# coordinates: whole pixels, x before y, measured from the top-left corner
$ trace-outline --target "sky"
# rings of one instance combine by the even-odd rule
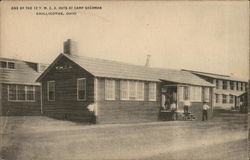
[[[243,2],[229,1],[176,1],[128,1],[124,2],[120,1],[113,1],[105,2],[101,1],[87,2],[68,2],[48,1],[38,2],[27,1],[23,2],[1,2],[1,48],[0,56],[5,57],[45,63],[51,63],[59,54],[63,52],[63,42],[69,38],[77,42],[77,50],[79,55],[98,58],[120,61],[140,65],[145,65],[147,53],[151,55],[150,63],[152,67],[157,67],[181,69],[187,69],[222,74],[232,74],[240,78],[249,79],[249,5],[247,1]],[[19,7],[26,6],[31,7],[42,6],[61,7],[102,6],[100,10],[95,9],[89,10],[84,9],[70,10],[78,14],[76,15],[36,15],[36,10],[14,10],[10,7]],[[47,12],[45,9],[40,12]]]

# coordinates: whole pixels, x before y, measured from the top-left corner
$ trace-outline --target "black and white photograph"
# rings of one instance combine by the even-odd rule
[[[249,94],[249,1],[101,1],[8,1],[2,0],[0,4],[0,127],[0,160],[249,160],[250,147],[248,122]]]

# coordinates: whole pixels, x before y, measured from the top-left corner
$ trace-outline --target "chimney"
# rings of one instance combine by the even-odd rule
[[[71,40],[72,39],[68,39],[68,40],[64,42],[64,53],[70,55],[77,54],[77,49],[76,42]]]
[[[38,63],[37,62],[36,67],[37,72],[41,72],[40,67],[40,63]]]
[[[150,59],[151,55],[147,55],[146,64],[145,65],[146,67],[150,67]]]

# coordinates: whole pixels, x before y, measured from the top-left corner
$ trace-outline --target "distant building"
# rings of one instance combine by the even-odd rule
[[[0,58],[0,99],[0,115],[33,115],[41,113],[40,102],[40,83],[35,82],[36,78],[43,72],[48,65],[31,62],[24,61],[15,59],[5,58]]]
[[[74,119],[88,121],[95,115],[97,123],[122,123],[133,122],[154,121],[158,121],[159,112],[162,105],[162,95],[166,94],[171,98],[168,100],[177,104],[177,110],[183,113],[183,100],[190,100],[191,104],[190,110],[200,121],[202,114],[202,105],[205,100],[211,107],[208,115],[212,117],[212,89],[214,85],[188,72],[179,70],[155,68],[144,66],[135,65],[119,62],[75,55],[67,51],[71,50],[64,47],[65,54],[60,54],[54,61],[41,75],[36,82],[41,82],[42,90],[42,110],[45,115],[51,116],[59,118]]]
[[[202,72],[189,70],[184,70],[182,71],[187,71],[196,75],[213,84],[217,87],[214,88],[213,94],[214,92],[213,99],[213,103],[215,108],[224,108],[229,109],[237,107],[240,107],[240,99],[238,96],[242,95],[244,93],[248,90],[248,85],[247,81],[236,78],[231,76],[209,73]]]

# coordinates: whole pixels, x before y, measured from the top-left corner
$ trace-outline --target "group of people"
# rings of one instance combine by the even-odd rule
[[[171,118],[172,120],[176,120],[177,118],[177,112],[176,114],[177,108],[177,104],[175,99],[171,97],[166,97],[168,98],[167,100],[164,94],[162,97],[162,108],[165,110],[170,110],[171,112]],[[209,107],[208,103],[204,101],[202,107],[202,121],[208,120],[208,111],[210,107]],[[189,100],[185,100],[183,101],[184,109],[183,107],[184,111],[184,115],[187,116],[188,116],[189,113],[190,115],[189,109],[191,105],[190,101]]]
[[[175,120],[177,119],[177,115],[176,110],[177,112],[176,97],[176,93],[172,93],[174,94],[169,95],[171,94],[169,94],[164,95],[163,93],[162,100],[162,109],[165,110],[170,110],[171,114],[171,120]]]

